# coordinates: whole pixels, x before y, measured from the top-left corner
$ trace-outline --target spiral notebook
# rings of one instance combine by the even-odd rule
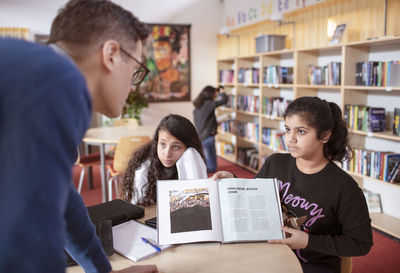
[[[130,221],[123,223],[112,228],[113,237],[114,251],[136,262],[160,253],[166,249],[167,249],[175,245],[157,245],[161,250],[161,252],[157,251],[154,247],[149,244],[144,242],[141,238],[145,238],[150,241],[156,244],[157,240],[157,230],[153,228],[141,223],[134,220],[130,220]]]

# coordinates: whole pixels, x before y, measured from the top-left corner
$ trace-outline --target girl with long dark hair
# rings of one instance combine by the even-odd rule
[[[206,160],[207,172],[215,172],[217,168],[217,163],[215,143],[215,136],[217,132],[217,122],[215,114],[215,109],[220,106],[227,102],[227,96],[223,91],[224,89],[222,85],[218,89],[211,86],[206,86],[194,101],[195,110],[193,112],[194,118],[194,122],[198,133],[203,146],[204,151]]]
[[[305,218],[304,224],[298,229],[287,227],[281,228],[288,234],[287,238],[280,240],[272,240],[268,243],[275,243],[286,244],[294,250],[301,263],[304,272],[340,273],[341,257],[367,255],[372,245],[372,232],[368,208],[362,191],[354,179],[335,163],[348,159],[351,155],[351,151],[348,145],[348,131],[342,116],[342,112],[338,105],[332,102],[328,102],[317,97],[300,97],[292,102],[288,107],[284,115],[285,125],[285,142],[290,153],[277,153],[268,157],[255,178],[278,178],[280,185],[279,189],[282,205],[296,218]],[[212,177],[215,179],[234,176],[228,172],[219,172]]]
[[[157,128],[154,137],[151,142],[143,146],[137,151],[133,155],[128,164],[120,192],[122,198],[135,204],[144,205],[150,205],[156,203],[156,186],[157,180],[207,178],[207,175],[201,143],[194,126],[188,119],[179,115],[170,114],[163,118]]]

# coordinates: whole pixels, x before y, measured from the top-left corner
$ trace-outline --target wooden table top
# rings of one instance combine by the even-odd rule
[[[208,242],[204,243],[182,244],[166,250],[159,254],[139,262],[134,262],[116,253],[109,257],[113,270],[120,270],[132,265],[149,264],[156,264],[160,272],[191,273],[197,272],[208,273],[221,273],[228,272],[233,273],[238,272],[253,272],[290,273],[302,272],[301,266],[297,258],[291,249],[286,245],[269,244],[264,242],[252,243],[220,244],[222,243]],[[148,219],[156,216],[156,209],[154,206],[146,208],[144,217],[138,220],[143,222]],[[78,266],[67,267],[67,273],[73,273],[84,272],[82,268]]]

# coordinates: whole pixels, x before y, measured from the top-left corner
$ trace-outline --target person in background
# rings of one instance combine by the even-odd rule
[[[211,86],[206,86],[197,97],[193,102],[195,108],[193,112],[194,118],[194,122],[202,144],[206,160],[207,172],[215,172],[217,168],[217,158],[215,144],[215,136],[217,132],[217,122],[215,114],[215,109],[220,106],[225,104],[227,101],[227,97],[222,86],[215,88]]]
[[[296,218],[306,218],[300,230],[287,227],[281,227],[289,236],[280,240],[270,240],[269,243],[286,244],[294,250],[301,263],[304,272],[340,273],[341,267],[341,256],[360,256],[368,253],[373,244],[371,223],[366,202],[362,191],[352,177],[333,162],[349,159],[351,151],[348,145],[348,131],[342,117],[342,112],[337,104],[314,97],[300,97],[289,104],[284,115],[286,133],[285,141],[290,153],[277,153],[269,156],[255,178],[278,178],[280,185],[280,196],[282,204]],[[219,172],[214,175],[212,179],[233,178],[232,174],[228,172]]]
[[[194,126],[188,119],[182,116],[173,114],[169,114],[161,120],[156,130],[153,140],[149,143],[143,146],[132,155],[125,173],[120,195],[124,200],[141,205],[150,205],[156,203],[156,188],[157,180],[180,179],[207,179],[207,173],[201,143]]]
[[[148,35],[147,27],[128,11],[109,1],[103,0],[74,0],[66,3],[52,23],[49,41],[51,46],[40,45],[25,41],[12,39],[0,39],[0,53],[2,57],[0,64],[0,145],[0,153],[8,157],[0,166],[0,217],[2,221],[0,228],[0,272],[65,272],[66,260],[64,249],[88,272],[114,272],[102,248],[82,199],[73,186],[71,170],[77,156],[77,147],[90,123],[92,110],[114,118],[120,114],[132,85],[137,86],[146,75],[147,70],[140,62],[143,42]],[[119,272],[158,272],[155,265],[131,266]]]

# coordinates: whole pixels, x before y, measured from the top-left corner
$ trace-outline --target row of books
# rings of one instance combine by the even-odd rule
[[[242,147],[238,147],[237,156],[237,161],[255,170],[258,170],[258,150],[252,147],[248,148]]]
[[[308,75],[307,80],[308,84],[319,85],[340,85],[341,79],[341,63],[339,62],[330,62],[329,64],[325,66],[321,66],[310,64],[308,67]]]
[[[343,162],[343,168],[346,170],[373,178],[385,181],[392,183],[400,183],[400,177],[399,168],[400,154],[395,153],[391,152],[385,152],[362,149],[358,148],[353,148],[353,157],[349,160]]]
[[[356,72],[355,76],[356,80],[356,85],[367,86],[400,86],[400,69],[400,61],[389,61],[385,62],[377,61],[370,61],[366,62],[356,62]]]
[[[225,121],[221,122],[219,126],[220,130],[219,131],[223,133],[230,133],[247,139],[256,142],[260,141],[259,140],[259,124],[256,122],[246,122],[230,120],[229,121]]]
[[[259,125],[258,123],[250,122],[246,122],[236,121],[236,135],[242,137],[243,137],[252,141],[257,142],[259,141]]]
[[[262,114],[263,114],[269,117],[282,117],[287,107],[292,100],[288,100],[282,97],[263,97],[262,100]]]
[[[220,69],[219,72],[219,81],[222,83],[233,83],[234,81],[234,70],[232,69]]]
[[[234,154],[234,145],[231,143],[223,141],[217,141],[216,144],[217,154],[227,156],[233,156]]]
[[[373,107],[362,105],[356,105],[346,104],[344,108],[344,119],[349,128],[355,130],[359,130],[367,132],[380,132],[385,131],[386,121],[386,117],[385,108],[381,107]]]
[[[223,133],[229,133],[234,134],[236,126],[235,125],[235,121],[233,120],[227,120],[229,121],[224,121],[220,123],[219,128],[220,126],[220,131]]]
[[[260,100],[259,96],[247,95],[248,96],[241,95],[237,97],[237,109],[242,111],[246,111],[256,113],[258,113],[260,104]]]
[[[399,136],[400,136],[400,108],[396,108],[394,109],[394,113],[393,130],[393,134]]]
[[[293,82],[293,67],[275,66],[270,65],[272,66],[265,66],[263,72],[263,83],[268,84],[292,84]]]
[[[28,40],[29,38],[29,28],[13,27],[0,27],[0,37],[8,37],[22,39]]]
[[[225,107],[234,108],[235,104],[235,96],[233,95],[227,95],[227,101],[225,105]]]
[[[238,83],[249,84],[258,84],[259,82],[259,69],[257,68],[239,68],[238,73]]]
[[[281,131],[277,130],[273,128],[263,127],[262,130],[262,143],[268,145],[269,149],[270,149],[274,151],[286,151],[288,150],[284,140],[285,133]]]

